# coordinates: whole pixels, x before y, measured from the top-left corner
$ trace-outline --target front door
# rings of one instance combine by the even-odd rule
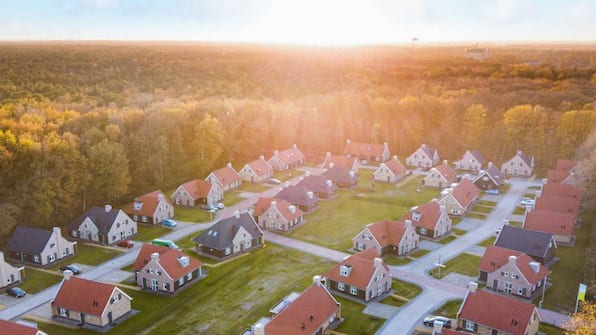
[[[158,289],[158,281],[156,279],[152,279],[151,288],[153,291],[157,291]]]
[[[271,231],[275,231],[275,222],[270,222],[269,225],[269,230]]]
[[[493,285],[492,289],[495,291],[497,291],[498,285],[498,280],[494,279],[496,280],[493,280]]]
[[[80,316],[81,324],[85,324],[85,315],[84,313],[80,313]]]
[[[146,278],[142,278],[142,288],[145,288],[147,285]]]
[[[108,315],[108,324],[112,324],[113,323],[112,312],[109,312]]]

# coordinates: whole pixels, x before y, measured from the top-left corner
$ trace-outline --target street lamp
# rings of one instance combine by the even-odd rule
[[[445,267],[445,265],[441,263],[441,255],[439,255],[438,262],[433,264],[437,267],[438,267],[438,279],[442,278],[441,277],[441,268]]]

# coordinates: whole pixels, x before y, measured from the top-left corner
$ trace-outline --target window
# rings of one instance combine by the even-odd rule
[[[422,235],[426,235],[427,233],[427,229],[425,228],[420,228],[420,234]]]
[[[372,239],[371,235],[365,234],[363,235],[363,239],[367,240],[371,240]]]
[[[345,290],[345,284],[342,282],[338,282],[337,285],[338,290],[343,291]]]
[[[518,295],[522,295],[523,293],[523,288],[519,287],[521,288],[518,288],[518,293],[517,291]]]
[[[350,292],[352,295],[356,295],[358,294],[358,290],[357,287],[351,286],[350,288]]]
[[[184,283],[184,277],[181,277],[178,281],[179,286],[182,286]]]
[[[120,293],[119,295],[112,297],[111,301],[109,302],[112,304],[120,300],[121,296]]]
[[[509,273],[508,272],[504,272],[504,276],[507,277],[509,277]]]
[[[231,249],[230,248],[226,248],[225,251],[225,255],[230,255],[231,253]]]
[[[62,317],[68,317],[69,315],[69,313],[67,309],[63,308],[58,308],[59,314]]]
[[[191,281],[189,280],[191,280],[193,276],[192,272],[189,272],[187,275],[187,280]]]
[[[34,261],[35,263],[39,263],[40,262],[40,258],[39,255],[34,255]]]
[[[466,320],[465,322],[464,320],[465,325],[465,329],[467,330],[474,331],[475,329],[475,324],[472,322]]]
[[[504,293],[507,294],[511,294],[512,290],[512,283],[508,282],[506,282],[504,286]]]
[[[148,220],[147,216],[142,216],[141,221],[145,223],[149,221]]]

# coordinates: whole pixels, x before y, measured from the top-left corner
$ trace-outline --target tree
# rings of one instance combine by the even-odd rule
[[[128,192],[128,187],[131,181],[129,170],[129,163],[123,145],[119,143],[111,142],[106,139],[90,147],[87,153],[87,158],[88,162],[87,167],[90,174],[91,180],[90,184],[86,193],[87,199],[91,199],[95,204],[117,199]]]
[[[591,335],[596,334],[596,304],[591,302],[581,302],[579,311],[576,314],[572,315],[570,322],[563,328],[570,329],[564,333],[567,335]]]
[[[194,150],[193,154],[196,168],[196,172],[198,175],[211,170],[220,159],[224,151],[223,145],[223,128],[219,120],[207,113],[200,122],[196,125],[194,133],[195,137],[192,143]]]
[[[578,111],[574,110],[575,111],[568,111],[563,114],[556,130],[560,141],[560,149],[562,157],[572,157],[578,147],[587,137],[592,130],[594,123],[595,115],[593,110],[582,110]]]
[[[477,148],[482,147],[482,140],[486,132],[486,125],[487,111],[483,104],[474,104],[467,108],[464,114],[461,134],[464,136],[464,145],[469,148]]]

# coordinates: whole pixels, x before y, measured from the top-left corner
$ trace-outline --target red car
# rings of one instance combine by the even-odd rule
[[[130,240],[124,240],[117,243],[117,246],[127,248],[132,248],[134,247],[134,243]]]

